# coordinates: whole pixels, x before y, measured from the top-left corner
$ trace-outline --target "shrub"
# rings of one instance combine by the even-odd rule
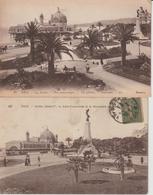
[[[151,74],[151,65],[146,62],[145,63],[141,65],[140,70],[144,72],[146,75],[150,76]]]

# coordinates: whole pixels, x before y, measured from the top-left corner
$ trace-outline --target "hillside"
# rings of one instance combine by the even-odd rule
[[[127,23],[125,24],[130,23],[134,23],[135,25],[136,21],[136,18],[119,18],[121,19],[107,20],[100,20],[96,22],[89,23],[75,24],[76,26],[83,27],[87,27],[93,24],[96,25],[97,25],[98,22],[100,22],[104,25],[108,25],[120,23]]]

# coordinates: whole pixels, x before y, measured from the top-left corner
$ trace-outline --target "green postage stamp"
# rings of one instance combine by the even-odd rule
[[[114,98],[110,101],[109,106],[109,111],[110,115],[114,118],[114,120],[120,123],[125,123],[123,124],[139,122],[143,122],[143,117],[141,105],[141,99],[139,98]]]

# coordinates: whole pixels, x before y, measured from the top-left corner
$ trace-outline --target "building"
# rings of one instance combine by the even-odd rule
[[[46,21],[43,14],[40,14],[39,20],[38,21],[35,17],[34,21],[39,27],[39,33],[44,33],[55,32],[60,35],[67,34],[71,34],[72,32],[72,27],[67,25],[67,17],[61,12],[59,8],[58,8],[56,13],[51,15],[50,19],[46,22],[44,21]],[[25,35],[26,31],[26,24],[20,24],[22,25],[11,26],[9,29],[9,33],[14,39],[15,37],[15,36],[20,34],[21,35]]]
[[[55,136],[47,127],[40,135],[40,137],[30,137],[30,133],[28,132],[26,132],[26,140],[22,141],[19,140],[7,142],[6,145],[6,150],[7,154],[20,154],[35,151],[49,151],[52,147],[54,144],[58,142],[58,138],[56,134]]]
[[[145,124],[144,128],[137,130],[136,129],[133,133],[133,136],[137,138],[141,138],[143,136],[147,135],[148,131],[148,126],[146,125]]]

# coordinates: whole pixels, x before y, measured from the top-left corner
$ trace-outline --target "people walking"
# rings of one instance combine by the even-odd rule
[[[142,166],[144,162],[144,158],[142,156],[140,159],[141,163]]]
[[[128,156],[128,158],[127,167],[132,168],[133,167],[133,163],[131,157]]]
[[[118,165],[120,170],[120,180],[122,181],[124,178],[124,158],[121,154],[118,161]]]
[[[27,154],[25,160],[25,166],[31,166],[31,163],[30,156],[31,155]]]
[[[25,166],[28,166],[27,156],[26,155],[25,162]]]
[[[89,73],[90,69],[89,64],[87,64],[86,67],[86,73]]]
[[[38,165],[40,168],[40,157],[39,155],[37,161],[38,159]]]
[[[5,155],[4,157],[4,167],[8,166],[7,165],[7,160]]]

